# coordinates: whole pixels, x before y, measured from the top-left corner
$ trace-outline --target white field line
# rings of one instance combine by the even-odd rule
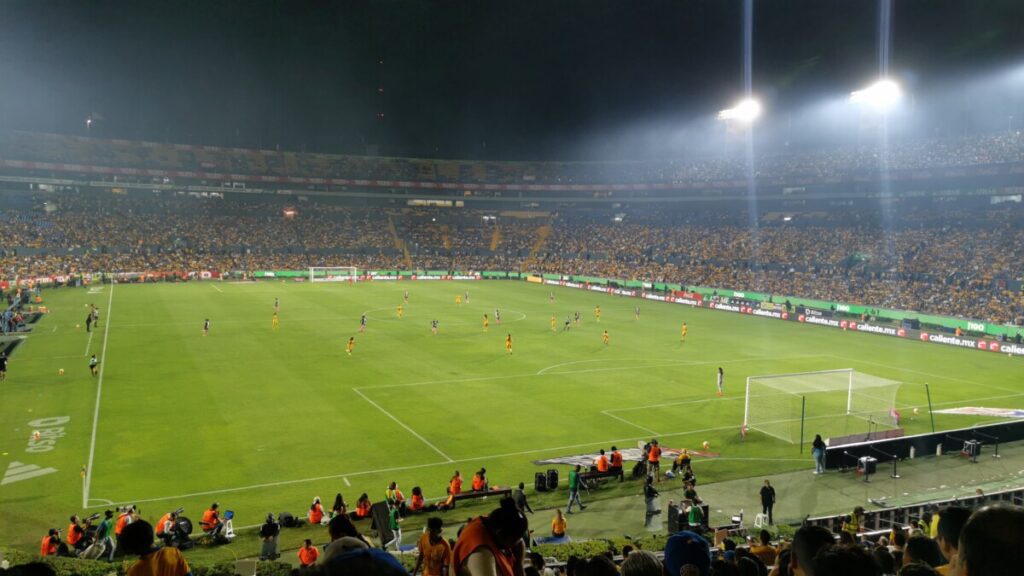
[[[347,476],[345,477],[343,477],[343,481],[344,481],[347,487],[351,487],[351,484]]]
[[[659,364],[632,366],[624,366],[578,370],[561,371],[550,374],[545,371],[562,365],[553,365],[535,373],[519,374],[497,376],[436,380],[396,384],[387,384],[361,387],[362,390],[372,390],[390,388],[398,388],[483,381],[488,381],[554,375],[565,375],[612,371],[635,370],[683,365],[731,364],[767,360],[787,360],[807,358],[825,357],[821,355],[798,355],[781,357],[765,356],[736,360],[702,361],[675,361]]]
[[[57,331],[58,325],[54,325],[53,330],[52,329],[51,333],[55,333]]]
[[[105,367],[107,363],[107,350],[108,336],[112,312],[112,299],[114,288],[113,282],[110,287],[107,310],[101,354],[101,360],[97,383],[97,387],[93,418],[93,422],[88,459],[86,466],[86,475],[83,485],[83,507],[88,507],[89,497],[94,460],[95,450],[103,381]]]
[[[745,396],[739,396],[719,397],[696,400],[681,401],[632,407],[618,408],[609,409],[603,411],[604,413],[632,411],[653,408],[669,407],[683,405],[736,400],[744,400]]]
[[[91,343],[94,331],[90,330],[88,339],[87,340],[87,345],[84,353],[83,356],[87,356],[91,347]]]
[[[1009,389],[986,383],[970,381],[958,378],[915,370],[892,365],[846,357],[831,355],[832,358],[840,359],[855,362],[860,362],[872,365],[934,378],[965,384],[972,386],[982,386],[996,390],[1009,393],[1017,392],[1015,390]]]
[[[211,287],[215,290],[221,293],[224,291],[215,284],[210,284]]]
[[[357,388],[353,388],[353,391],[385,415],[405,429],[422,442],[444,458],[449,462],[453,462],[453,459],[446,454],[425,438],[385,409],[365,395]]]
[[[601,413],[607,416],[629,425],[652,434],[655,436],[660,436],[660,434],[653,430],[637,424],[613,414],[608,411],[602,411]]]
[[[314,477],[271,482],[231,488],[220,489],[163,497],[136,499],[115,502],[113,506],[173,500],[276,487],[352,477],[406,471],[480,461],[492,461],[498,459],[567,450],[632,442],[651,439],[649,435],[635,437],[600,440],[577,444],[466,458],[408,466],[400,466],[371,470],[326,475]],[[659,435],[662,439],[709,432],[734,431],[738,433],[739,425],[729,425],[683,431]],[[808,418],[806,420],[833,418],[844,415],[826,415]],[[774,421],[768,423],[782,423],[794,421],[796,419]],[[759,460],[756,458],[736,458],[733,460]],[[763,460],[778,461],[782,459],[766,458]],[[101,506],[86,506],[86,508],[96,508]]]

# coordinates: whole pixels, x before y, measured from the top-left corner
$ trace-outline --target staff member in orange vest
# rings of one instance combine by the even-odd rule
[[[599,456],[595,460],[595,465],[598,472],[604,473],[608,472],[610,466],[608,457],[606,455],[604,449],[600,449]]]
[[[363,493],[358,499],[355,514],[355,519],[361,519],[369,517],[371,512],[372,504],[367,494]]]
[[[460,472],[457,469],[449,482],[449,494],[453,496],[458,496],[462,491],[463,479]]]
[[[494,575],[499,576],[521,576],[524,572],[525,544],[521,536],[528,531],[528,522],[511,498],[506,498],[501,501],[501,507],[485,517],[477,517],[466,524],[453,550],[453,574],[460,576]]]
[[[42,538],[40,546],[40,556],[53,556],[57,555],[60,542],[59,530],[54,528],[50,528],[47,535]]]
[[[308,512],[308,520],[313,525],[320,525],[324,516],[324,511],[319,497],[315,497]]]
[[[486,491],[488,488],[486,477],[486,468],[482,468],[477,472],[475,473],[472,482],[472,488],[473,492]]]
[[[160,538],[164,541],[165,545],[170,546],[175,534],[174,529],[173,529],[177,521],[177,512],[168,512],[160,518],[155,528],[156,536]]]
[[[425,504],[425,501],[422,490],[418,485],[412,488],[412,492],[409,509],[410,512],[415,513],[423,512],[429,510]],[[430,509],[435,509],[435,506],[431,506]]]
[[[120,549],[120,541],[124,528],[135,520],[134,513],[135,515],[135,507],[133,505],[123,509],[116,522],[114,532],[119,543],[118,546]]]
[[[662,452],[657,440],[655,439],[651,441],[651,445],[648,454],[648,474],[654,477],[656,482],[660,483],[660,459]]]
[[[79,517],[73,514],[70,518],[70,523],[67,530],[67,542],[68,546],[74,549],[78,549],[79,543],[84,543],[83,539],[85,532],[84,528],[79,523]]]
[[[314,565],[319,557],[319,551],[312,543],[311,539],[306,539],[303,546],[298,551],[298,557],[300,561],[300,565],[303,569]]]
[[[551,528],[552,532],[552,537],[557,538],[561,538],[565,537],[567,528],[567,521],[560,508],[556,508],[556,515],[552,520]]]
[[[223,528],[223,524],[220,520],[219,511],[219,504],[215,502],[204,513],[200,525],[203,531],[215,536],[219,535]]]
[[[623,458],[616,446],[611,446],[612,451],[610,459],[610,465],[609,467],[612,472],[617,472],[621,482],[624,478],[623,465]]]

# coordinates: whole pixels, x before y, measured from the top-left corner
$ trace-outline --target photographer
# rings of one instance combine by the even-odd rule
[[[59,529],[50,528],[47,535],[42,538],[40,546],[40,556],[54,556],[58,555],[59,548],[62,543],[60,537]]]
[[[71,515],[70,522],[67,531],[67,545],[71,548],[77,551],[83,550],[88,544],[88,540],[86,537],[86,530],[80,523],[80,518],[76,515]]]

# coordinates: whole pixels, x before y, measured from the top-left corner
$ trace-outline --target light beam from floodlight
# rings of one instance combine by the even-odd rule
[[[761,104],[755,99],[749,98],[743,100],[732,108],[723,110],[718,113],[718,119],[725,120],[733,120],[747,123],[752,122],[760,116],[762,109]]]
[[[856,103],[865,104],[882,109],[886,109],[890,108],[900,101],[902,97],[902,92],[900,86],[894,81],[886,79],[882,79],[864,89],[852,92],[850,95],[850,101]]]

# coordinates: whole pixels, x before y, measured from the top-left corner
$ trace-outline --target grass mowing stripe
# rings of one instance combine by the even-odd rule
[[[108,298],[107,316],[105,324],[103,342],[101,352],[101,360],[97,383],[97,388],[88,460],[86,466],[86,472],[83,484],[83,507],[88,507],[89,497],[93,468],[101,398],[104,371],[107,361],[106,354],[109,330],[112,314],[112,298],[115,284],[111,283]]]

